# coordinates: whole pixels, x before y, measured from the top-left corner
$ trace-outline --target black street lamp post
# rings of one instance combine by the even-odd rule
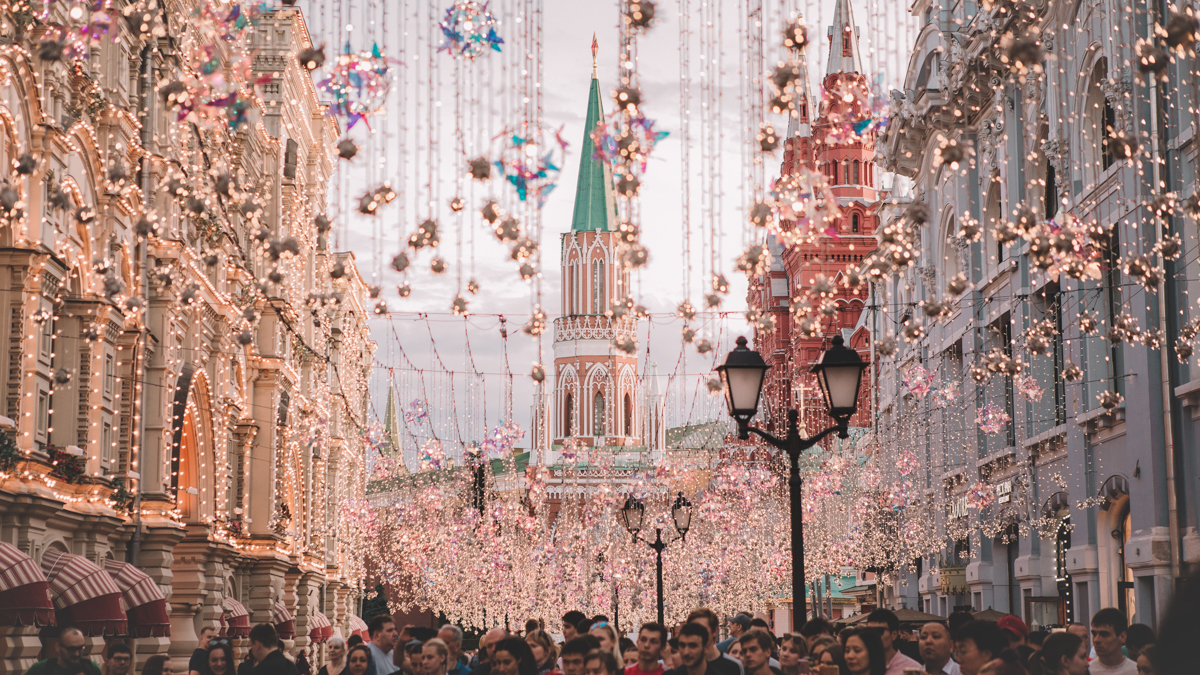
[[[855,350],[845,347],[841,335],[833,337],[832,347],[823,353],[811,370],[817,377],[829,414],[836,424],[809,438],[801,437],[798,429],[799,412],[793,408],[788,411],[788,428],[785,438],[780,438],[748,424],[757,412],[765,374],[769,367],[758,352],[748,349],[746,338],[738,337],[736,348],[728,354],[725,363],[718,368],[725,389],[729,413],[738,423],[738,438],[745,440],[751,431],[771,445],[788,453],[790,464],[789,486],[792,539],[792,586],[794,614],[793,631],[806,620],[807,610],[805,594],[802,501],[802,483],[799,471],[799,456],[835,430],[840,438],[848,438],[848,424],[857,407],[862,372],[866,366]]]
[[[662,552],[671,542],[664,542],[661,538],[662,528],[655,527],[656,537],[654,542],[649,542],[642,538],[642,540],[656,552],[657,572],[657,615],[659,624],[664,625],[664,605]],[[645,508],[643,503],[639,500],[629,497],[622,508],[620,517],[624,526],[633,537],[634,542],[638,541],[643,522]],[[679,492],[672,506],[672,518],[679,536],[677,540],[683,541],[690,527],[691,511],[691,502]]]

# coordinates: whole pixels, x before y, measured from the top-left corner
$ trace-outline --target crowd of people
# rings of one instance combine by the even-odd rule
[[[1009,614],[997,622],[974,620],[969,612],[957,612],[944,621],[929,621],[916,630],[903,630],[896,614],[886,609],[873,610],[861,624],[841,628],[821,618],[808,620],[798,632],[775,636],[765,620],[742,613],[726,620],[727,637],[720,639],[722,623],[713,610],[698,608],[673,630],[654,622],[642,624],[634,640],[617,629],[607,617],[568,612],[562,618],[560,643],[538,620],[528,621],[522,634],[497,627],[483,634],[474,653],[465,652],[463,629],[449,623],[436,630],[407,626],[399,628],[391,615],[375,616],[368,624],[369,639],[332,637],[327,644],[326,659],[315,675],[1035,675],[1170,675],[1155,668],[1155,634],[1146,624],[1128,625],[1124,613],[1111,607],[1098,611],[1087,625],[1076,623],[1056,632],[1031,631],[1020,618]],[[211,628],[203,629],[185,675],[314,675],[305,651],[288,656],[273,626],[261,623],[250,630],[248,653],[239,661],[232,642]],[[83,657],[85,637],[78,629],[68,627],[59,632],[55,654],[31,666],[26,675],[135,675],[132,649],[124,642],[114,642],[106,650],[102,667]],[[149,657],[136,675],[175,675],[167,656]]]

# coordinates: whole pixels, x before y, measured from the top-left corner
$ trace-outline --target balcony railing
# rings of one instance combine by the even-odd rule
[[[634,321],[628,318],[615,319],[602,315],[561,316],[554,321],[555,337],[555,342],[578,340],[612,340],[621,337],[636,339],[636,325]]]

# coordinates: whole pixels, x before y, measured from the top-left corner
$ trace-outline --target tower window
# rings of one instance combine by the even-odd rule
[[[605,292],[605,275],[604,264],[602,260],[595,260],[593,264],[592,312],[592,314],[601,314],[606,311]]]
[[[844,29],[842,39],[842,56],[852,56],[852,35],[850,26],[846,25]]]
[[[632,405],[630,395],[626,393],[623,400],[623,419],[624,435],[628,437],[633,435],[632,431],[633,427],[632,420]]]
[[[574,414],[573,405],[573,398],[572,394],[568,393],[565,398],[564,415],[564,428],[563,437],[571,437],[573,434],[573,418]]]
[[[860,160],[854,160],[853,169],[853,184],[857,185],[861,184],[860,181],[860,172],[861,164]]]
[[[598,391],[594,396],[593,407],[593,436],[604,436],[606,432],[605,417],[605,401],[603,393]]]
[[[808,123],[808,114],[807,99],[802,97],[798,109],[800,121],[803,123]]]
[[[859,214],[855,213],[852,217],[852,226],[851,231],[856,234],[860,232],[860,218]]]

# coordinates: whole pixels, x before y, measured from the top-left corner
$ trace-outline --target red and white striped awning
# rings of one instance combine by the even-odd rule
[[[365,640],[369,640],[369,632],[367,623],[360,617],[356,615],[350,615],[349,620],[351,635],[359,635]]]
[[[294,618],[291,613],[281,601],[277,601],[274,605],[272,611],[272,620],[279,638],[283,640],[296,638],[294,622]]]
[[[165,597],[157,583],[144,572],[132,564],[106,559],[103,563],[104,570],[111,576],[122,593],[125,602],[130,637],[170,637],[170,618]]]
[[[55,624],[55,614],[49,586],[44,574],[33,559],[12,545],[0,542],[0,626],[49,626]]]
[[[223,613],[221,619],[221,636],[233,638],[248,636],[251,629],[249,612],[240,602],[231,598],[226,598],[223,602]]]
[[[332,635],[332,625],[328,618],[321,612],[315,612],[310,623],[309,638],[315,643],[320,643],[329,639]]]
[[[82,556],[51,550],[45,552],[42,557],[41,566],[47,577],[56,610],[57,624],[75,626],[89,636],[127,635],[128,621],[122,605],[123,600],[121,590],[107,573],[94,563]]]

